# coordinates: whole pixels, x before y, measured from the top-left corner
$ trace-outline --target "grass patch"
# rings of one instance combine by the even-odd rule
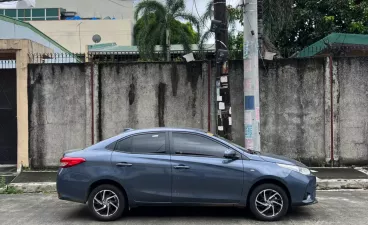
[[[6,182],[5,177],[0,177],[0,188],[4,188],[6,186]]]
[[[5,177],[0,177],[0,194],[21,194],[24,192],[21,190],[19,190],[12,186],[7,186],[6,183]]]
[[[8,186],[7,189],[2,193],[5,194],[21,194],[24,192],[21,190],[19,190],[12,186]]]

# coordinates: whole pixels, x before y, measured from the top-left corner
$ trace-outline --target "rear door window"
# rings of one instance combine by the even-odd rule
[[[116,145],[115,148],[116,151],[122,152],[131,153],[131,148],[132,138],[130,137],[119,141]]]
[[[146,134],[136,135],[132,137],[131,150],[132,153],[141,154],[162,154],[166,153],[166,133],[165,133],[159,132],[161,133],[152,133]]]

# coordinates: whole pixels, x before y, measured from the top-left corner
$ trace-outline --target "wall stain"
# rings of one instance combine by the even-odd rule
[[[304,94],[303,92],[304,86],[304,74],[305,74],[307,70],[306,65],[307,67],[307,64],[301,63],[297,63],[296,67],[298,68],[298,75],[297,73],[299,88],[297,89],[298,93],[297,96],[298,102],[299,112],[302,112],[298,115],[299,117],[300,123],[296,124],[297,128],[296,139],[296,151],[298,156],[305,155],[305,144],[304,146],[305,140],[305,107],[306,109],[305,103],[303,98]]]
[[[137,82],[137,78],[135,76],[133,72],[131,72],[131,74],[124,76],[130,76],[131,78],[131,84],[129,85],[130,89],[128,93],[127,100],[129,102],[128,119],[129,117],[127,126],[131,127],[132,128],[136,128],[138,123],[137,114],[138,100],[137,96],[136,87],[138,86]]]
[[[52,74],[50,75],[54,76],[55,74],[55,69],[54,65],[51,66]]]
[[[28,110],[29,126],[29,144],[30,158],[30,164],[31,168],[44,168],[45,166],[45,127],[46,122],[44,113],[46,112],[45,107],[45,97],[43,91],[43,75],[39,72],[44,70],[46,68],[42,66],[30,66],[30,72],[28,78]],[[35,109],[34,111],[31,109]]]
[[[134,103],[136,90],[134,82],[131,84],[130,83],[130,88],[128,96],[129,100],[129,105],[132,105]],[[134,78],[133,79],[134,81]]]
[[[116,74],[119,75],[120,73],[120,65],[119,64],[115,64]]]
[[[171,75],[172,91],[173,96],[176,97],[177,95],[177,90],[180,77],[179,77],[177,69],[177,64],[173,63],[175,64],[172,64]]]
[[[165,125],[164,117],[165,109],[165,97],[167,85],[164,83],[160,82],[158,86],[158,117],[159,127],[164,127]]]
[[[192,111],[192,116],[195,117],[196,115],[196,111],[197,91],[197,87],[198,81],[201,76],[202,79],[202,64],[198,62],[191,62],[186,64],[187,80],[191,85],[192,93],[192,101],[191,105]]]
[[[62,75],[64,72],[64,68],[65,70],[64,64],[59,64],[61,73]]]

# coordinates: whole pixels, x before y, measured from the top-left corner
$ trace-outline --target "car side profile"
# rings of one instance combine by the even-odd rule
[[[300,206],[316,203],[316,177],[312,175],[307,167],[298,161],[279,156],[263,154],[246,149],[220,137],[200,130],[172,128],[155,128],[153,129],[128,130],[118,135],[81,150],[76,150],[65,153],[61,159],[61,163],[57,178],[57,191],[60,199],[83,203],[87,203],[91,212],[98,220],[109,221],[118,219],[128,209],[140,206],[194,206],[213,205],[248,206],[257,219],[268,221],[278,220],[284,216],[292,206]]]

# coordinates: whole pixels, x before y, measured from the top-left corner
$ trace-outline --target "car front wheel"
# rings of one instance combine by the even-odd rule
[[[280,219],[287,213],[289,206],[289,200],[286,193],[283,188],[273,184],[262,184],[254,189],[250,197],[249,202],[251,211],[257,219],[264,221],[275,221]]]
[[[125,198],[123,194],[120,189],[112,185],[100,185],[93,190],[90,194],[88,200],[88,205],[89,209],[96,219],[103,221],[112,221],[118,219],[122,214],[125,208]]]

